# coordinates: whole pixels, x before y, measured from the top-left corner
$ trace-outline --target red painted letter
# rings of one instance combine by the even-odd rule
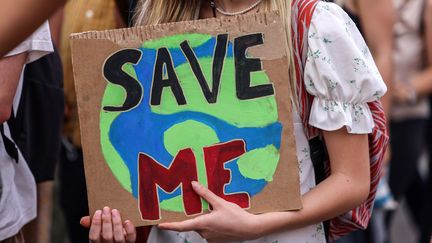
[[[185,149],[178,152],[172,163],[168,169],[160,164],[148,155],[140,153],[139,156],[139,204],[141,215],[144,220],[159,220],[160,218],[159,198],[158,197],[157,186],[168,192],[172,192],[181,185],[184,206],[187,215],[193,215],[201,212],[202,210],[200,197],[194,192],[191,186],[191,181],[197,181],[197,174],[196,161],[192,149]]]
[[[234,194],[225,194],[224,191],[225,184],[228,184],[231,180],[231,175],[230,171],[224,168],[224,164],[240,156],[245,153],[245,142],[242,140],[235,140],[225,143],[218,144],[213,146],[204,148],[204,155],[206,166],[207,174],[208,188],[217,195],[222,198],[226,200],[236,204],[243,208],[250,208],[249,195],[243,192]]]

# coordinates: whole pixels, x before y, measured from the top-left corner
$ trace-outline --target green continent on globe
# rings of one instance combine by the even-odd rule
[[[169,199],[161,201],[160,204],[161,209],[170,211],[174,212],[178,212],[180,213],[185,211],[184,208],[183,199],[181,195]],[[206,209],[205,207],[204,210]]]
[[[273,180],[273,176],[276,170],[278,163],[280,154],[277,148],[273,145],[268,145],[268,146],[249,151],[240,157],[238,161],[239,170],[242,175],[248,178],[256,180],[264,179],[269,182]]]

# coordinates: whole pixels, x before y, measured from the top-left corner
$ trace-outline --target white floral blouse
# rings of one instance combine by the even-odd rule
[[[350,134],[366,134],[371,132],[374,125],[370,110],[366,103],[380,98],[386,91],[386,87],[373,60],[370,52],[355,24],[343,10],[335,4],[326,2],[319,2],[313,16],[308,36],[308,56],[305,68],[305,84],[309,93],[315,96],[311,111],[309,123],[314,126],[323,130],[332,131],[345,126]],[[301,193],[305,194],[315,186],[314,172],[309,153],[309,147],[299,115],[295,112],[293,116],[301,187]],[[326,243],[323,225],[320,223],[295,230],[275,233],[251,242],[258,243]],[[160,230],[154,226],[147,241],[152,243],[161,242],[195,243],[206,242],[195,232],[180,233]]]

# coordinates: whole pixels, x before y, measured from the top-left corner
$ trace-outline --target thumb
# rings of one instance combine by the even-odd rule
[[[216,209],[221,206],[224,202],[224,200],[215,194],[206,187],[195,181],[192,181],[192,186],[194,190],[198,195],[206,200],[212,207]]]
[[[85,216],[81,218],[80,223],[83,227],[88,228],[90,228],[91,221],[89,216]]]

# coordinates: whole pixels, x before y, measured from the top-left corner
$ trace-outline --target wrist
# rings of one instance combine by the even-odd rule
[[[293,217],[292,212],[272,212],[270,213],[266,213],[258,215],[255,215],[255,221],[254,219],[255,224],[254,229],[257,235],[257,238],[265,236],[271,234],[275,232],[289,230],[293,229]]]
[[[250,240],[255,240],[262,237],[266,235],[264,228],[266,227],[266,223],[262,221],[262,215],[256,215],[252,214],[250,220],[249,218],[250,227],[252,235],[251,234],[252,239]]]
[[[272,219],[271,213],[262,213],[264,214],[254,215],[253,214],[253,218],[250,222],[252,223],[252,228],[253,236],[255,240],[262,237],[266,236],[274,232],[275,232],[274,226],[275,222]]]

